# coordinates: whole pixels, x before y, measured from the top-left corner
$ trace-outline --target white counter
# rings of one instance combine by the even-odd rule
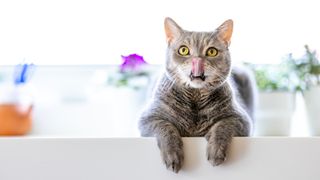
[[[182,170],[177,174],[167,170],[161,161],[160,154],[154,138],[0,138],[0,180],[7,180],[125,180],[176,180],[180,179],[189,180],[193,179],[202,180],[213,179],[220,180],[316,180],[320,179],[320,173],[319,169],[320,159],[320,138],[234,138],[229,154],[227,162],[223,165],[218,167],[212,167],[206,160],[205,153],[206,141],[202,138],[184,138],[185,158],[185,163]]]

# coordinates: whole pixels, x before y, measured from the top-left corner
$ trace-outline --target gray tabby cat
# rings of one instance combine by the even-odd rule
[[[165,18],[165,29],[168,46],[167,53],[166,70],[162,77],[159,81],[152,100],[147,108],[142,115],[139,124],[140,131],[142,136],[155,136],[161,152],[162,158],[167,168],[177,173],[181,169],[184,158],[182,137],[195,137],[204,136],[208,142],[206,155],[209,162],[214,166],[220,165],[226,158],[226,153],[233,136],[249,136],[252,126],[252,120],[254,104],[254,94],[252,83],[250,77],[245,72],[240,69],[235,69],[231,71],[231,62],[228,49],[233,29],[233,20],[228,20],[225,22],[213,32],[192,32],[184,30],[177,25],[171,18]]]

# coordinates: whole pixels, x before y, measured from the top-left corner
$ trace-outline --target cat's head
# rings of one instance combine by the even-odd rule
[[[170,18],[165,18],[165,31],[168,45],[167,54],[166,70],[169,77],[170,78],[177,83],[194,88],[214,88],[219,86],[225,82],[230,72],[231,66],[230,54],[229,53],[228,48],[232,34],[233,28],[233,20],[228,20],[226,21],[214,31],[210,32],[193,32],[184,30]]]

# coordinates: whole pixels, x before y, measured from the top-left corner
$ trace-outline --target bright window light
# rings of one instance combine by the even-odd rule
[[[57,0],[53,1],[35,0],[11,0],[9,1],[0,1],[0,65],[17,64],[24,60],[41,65],[73,65],[96,64],[120,64],[122,55],[137,53],[141,55],[150,63],[157,64],[164,64],[166,44],[163,29],[163,21],[166,16],[172,17],[177,23],[187,30],[204,31],[212,31],[225,20],[231,18],[235,23],[231,49],[233,61],[247,61],[259,63],[275,63],[280,61],[286,54],[291,53],[299,54],[304,50],[303,45],[308,44],[313,49],[320,49],[320,43],[319,35],[320,29],[320,22],[318,18],[319,6],[316,0],[285,1],[225,0],[221,1],[215,0],[180,1],[166,0],[151,1],[147,0],[119,0],[115,1],[97,0]]]

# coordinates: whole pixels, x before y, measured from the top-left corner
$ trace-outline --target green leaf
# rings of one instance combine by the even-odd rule
[[[311,65],[310,73],[314,75],[320,75],[320,65],[313,65],[312,67]]]

